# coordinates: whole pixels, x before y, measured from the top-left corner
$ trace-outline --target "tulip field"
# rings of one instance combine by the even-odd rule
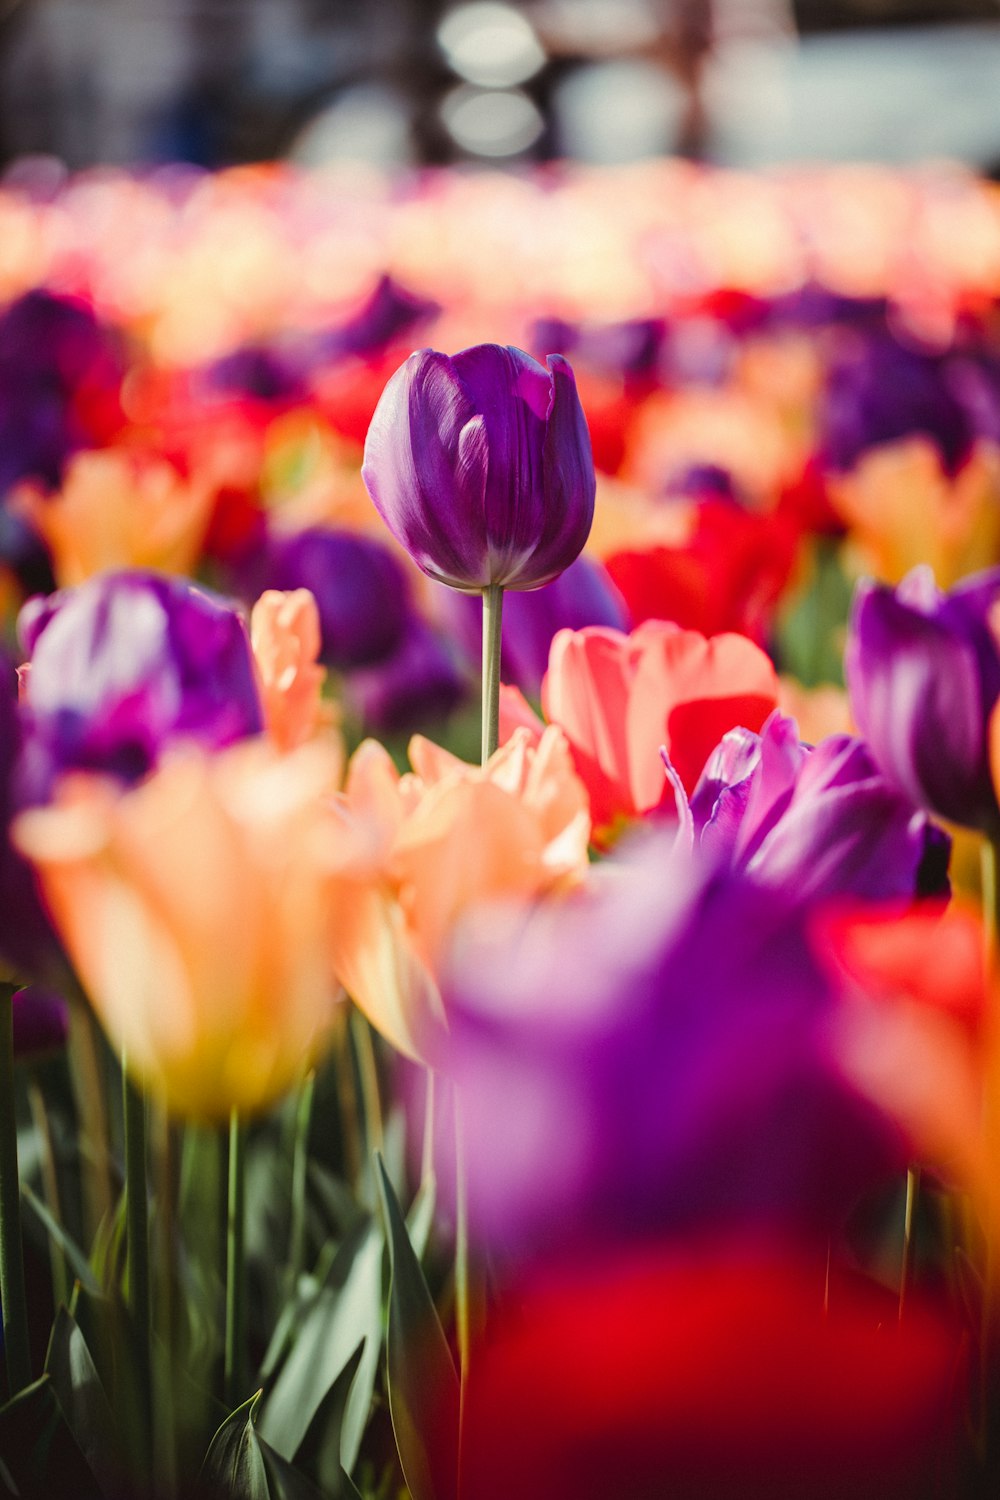
[[[58,172],[26,162],[0,183],[0,1232],[0,1497],[135,1500],[984,1500],[1000,1488],[1000,193],[959,168],[826,167],[750,175],[661,160],[629,168],[383,175],[362,167]]]

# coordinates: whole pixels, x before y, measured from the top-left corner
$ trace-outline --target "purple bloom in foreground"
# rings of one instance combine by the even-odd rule
[[[408,584],[402,565],[385,544],[372,537],[346,530],[324,527],[312,527],[268,542],[257,593],[269,588],[290,591],[304,586],[314,594],[320,616],[323,662],[338,671],[349,670],[386,660],[399,647],[411,613]]]
[[[989,619],[1000,597],[1000,568],[969,577],[947,594],[939,592],[929,568],[919,567],[895,588],[863,581],[854,597],[845,656],[845,671],[853,715],[881,770],[913,803],[954,822],[991,833],[1000,832],[1000,815],[989,767],[988,720],[1000,694],[1000,650]]]
[[[788,900],[805,901],[840,895],[879,900],[946,893],[950,839],[879,771],[865,742],[847,734],[832,735],[813,749],[800,742],[795,721],[774,711],[758,736],[742,728],[729,732],[709,760],[692,797],[691,808],[702,848],[724,863],[747,872],[759,882],[782,889]]]
[[[527,912],[489,910],[459,938],[442,986],[450,1027],[440,1064],[456,1081],[465,1130],[471,1223],[477,1235],[512,1252],[653,1232],[764,1224],[827,1231],[841,1223],[862,1194],[901,1164],[896,1133],[847,1084],[833,1055],[830,1024],[840,998],[811,955],[803,912],[773,890],[693,859],[661,832],[628,860],[615,855],[601,866],[588,893]]]
[[[475,593],[495,584],[508,589],[534,589],[552,580],[578,556],[589,534],[593,516],[595,480],[589,435],[570,365],[559,355],[549,356],[547,370],[517,348],[481,344],[450,357],[428,349],[414,353],[390,379],[374,413],[366,441],[363,477],[374,503],[392,533],[428,575],[456,589]]]
[[[262,710],[247,629],[235,607],[184,580],[135,571],[101,575],[74,589],[26,603],[18,620],[22,643],[30,656],[21,783],[27,800],[45,800],[57,775],[71,769],[98,770],[133,782],[154,766],[168,743],[191,738],[213,750],[263,730]]]

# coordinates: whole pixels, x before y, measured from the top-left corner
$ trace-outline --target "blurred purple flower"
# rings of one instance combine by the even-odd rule
[[[384,661],[399,647],[412,613],[407,579],[402,565],[385,544],[370,536],[351,531],[324,527],[311,527],[287,536],[270,538],[265,547],[257,578],[256,595],[267,588],[289,591],[305,586],[315,596],[320,616],[322,639],[321,660],[336,670],[348,670]]]
[[[66,972],[67,965],[39,898],[32,868],[9,841],[9,824],[18,807],[14,786],[22,739],[22,727],[18,703],[16,671],[6,657],[0,655],[0,909],[4,913],[0,928],[0,960],[22,978],[41,978],[56,981]]]
[[[31,659],[24,710],[25,729],[20,772],[20,790],[27,801],[45,800],[57,775],[71,769],[98,770],[133,782],[154,766],[167,744],[187,737],[215,749],[262,730],[263,718],[249,638],[242,617],[232,605],[184,580],[138,571],[100,575],[76,588],[27,602],[17,621],[22,644]]]
[[[69,1013],[67,1001],[57,992],[34,985],[30,985],[15,992],[12,1005],[14,1055],[21,1058],[31,1058],[61,1049],[66,1041],[69,1025]]]
[[[864,581],[858,586],[852,607],[845,657],[845,671],[853,716],[881,771],[916,805],[949,820],[992,833],[1000,832],[1000,811],[989,771],[988,718],[1000,695],[1000,650],[989,619],[1000,597],[1000,568],[969,577],[946,594],[938,591],[930,568],[918,567],[895,588]]]
[[[840,998],[812,957],[801,908],[744,876],[715,871],[663,832],[651,837],[638,854],[605,860],[584,895],[518,912],[490,910],[460,934],[442,985],[450,1028],[439,1063],[456,1082],[464,1124],[471,1222],[477,1236],[512,1253],[649,1232],[760,1224],[828,1231],[843,1221],[862,1193],[898,1169],[904,1158],[896,1132],[845,1082],[832,1053],[830,1021]]]
[[[440,304],[411,292],[389,275],[383,274],[367,300],[345,323],[321,336],[322,353],[329,358],[350,355],[364,358],[379,355],[395,341],[432,321],[440,311]]]
[[[556,351],[599,375],[628,381],[657,376],[666,330],[665,320],[657,318],[636,318],[601,324],[570,323],[557,318],[542,318],[533,323],[530,338],[532,347],[540,351]]]
[[[919,433],[935,441],[946,469],[953,474],[967,457],[979,429],[982,404],[981,383],[988,373],[985,365],[980,369],[976,403],[967,398],[969,383],[967,358],[957,363],[952,357],[922,352],[899,343],[887,329],[862,335],[858,329],[844,335],[828,371],[826,386],[820,405],[820,447],[828,462],[837,470],[849,470],[869,447]]]
[[[519,349],[483,344],[450,356],[426,349],[413,354],[388,382],[373,416],[365,447],[363,478],[382,519],[426,574],[454,588],[475,593],[493,584],[509,589],[534,589],[552,580],[580,554],[593,519],[595,480],[589,435],[570,366],[558,354],[549,358],[547,371]]]
[[[209,365],[200,375],[200,382],[210,393],[244,395],[265,402],[279,402],[301,400],[305,394],[305,386],[299,371],[290,357],[276,349],[265,345],[245,345]]]
[[[502,624],[502,679],[536,698],[547,668],[551,641],[561,628],[578,630],[590,625],[605,625],[627,633],[631,624],[626,604],[601,563],[583,553],[558,578],[536,590],[511,593],[504,601]],[[448,591],[443,608],[467,654],[476,665],[481,654],[482,610],[477,598]]]
[[[879,771],[865,742],[846,733],[829,737],[813,749],[800,743],[796,723],[775,710],[758,735],[739,728],[727,734],[707,764],[690,802],[701,847],[714,857],[801,902],[840,895],[877,900],[946,893],[950,839]]]
[[[102,424],[113,420],[124,366],[113,337],[85,303],[34,289],[10,304],[0,316],[0,497],[20,479],[33,478],[53,488],[59,484],[66,459],[74,452],[102,441]]]
[[[389,735],[425,730],[439,723],[458,707],[468,695],[469,683],[453,653],[438,634],[416,615],[412,615],[393,654],[379,664],[352,672],[347,678],[346,691],[360,715],[366,733]]]

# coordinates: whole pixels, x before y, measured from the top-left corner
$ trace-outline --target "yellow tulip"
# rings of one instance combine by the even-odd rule
[[[14,838],[36,867],[51,915],[113,1047],[124,1052],[136,1079],[180,1115],[217,1119],[266,1107],[298,1079],[322,1046],[340,996],[328,957],[333,873],[346,836],[329,811],[340,763],[336,749],[319,740],[282,756],[262,738],[210,755],[193,751],[176,756],[135,788],[123,791],[93,774],[66,777],[51,805],[24,813],[15,821]]]

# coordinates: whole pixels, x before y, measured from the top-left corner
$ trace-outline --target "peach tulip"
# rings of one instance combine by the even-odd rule
[[[42,536],[50,552],[57,581],[63,587],[79,584],[99,572],[129,567],[149,568],[172,573],[192,573],[198,560],[214,504],[214,491],[198,477],[184,479],[170,463],[156,454],[120,449],[78,453],[69,463],[61,490],[48,497],[28,483],[16,490],[13,504]]]
[[[606,626],[559,632],[553,641],[541,698],[546,718],[566,732],[577,771],[589,791],[594,826],[604,830],[620,819],[641,816],[673,801],[674,789],[665,776],[659,748],[664,747],[688,794],[692,792],[709,754],[728,730],[740,725],[757,732],[778,701],[779,687],[774,668],[765,653],[747,638],[731,633],[708,638],[665,621],[649,620],[627,636]]]
[[[318,741],[282,756],[259,738],[211,755],[193,751],[177,755],[133,789],[121,793],[102,777],[80,773],[64,778],[51,805],[23,813],[15,823],[14,839],[35,865],[51,916],[109,1038],[139,1081],[178,1114],[208,1119],[261,1109],[280,1096],[311,1063],[333,1019],[339,993],[329,963],[332,873],[344,836],[328,810],[340,763],[330,747]]]
[[[321,697],[327,670],[318,663],[321,646],[321,625],[315,597],[307,588],[290,591],[268,590],[259,597],[251,613],[251,643],[258,673],[266,731],[279,749],[290,750],[312,738],[322,725],[329,722],[331,714]]]
[[[352,758],[340,809],[345,825],[353,830],[359,851],[351,866],[338,875],[335,895],[338,918],[333,931],[334,966],[345,987],[376,1028],[404,1053],[420,1060],[433,1050],[433,1033],[446,1024],[436,981],[437,971],[460,916],[469,905],[482,900],[504,898],[526,901],[576,884],[585,876],[590,825],[585,789],[574,772],[568,746],[562,732],[550,726],[534,744],[528,731],[521,729],[482,768],[471,766],[419,736],[409,745],[413,773],[400,776],[382,745],[366,740]]]

